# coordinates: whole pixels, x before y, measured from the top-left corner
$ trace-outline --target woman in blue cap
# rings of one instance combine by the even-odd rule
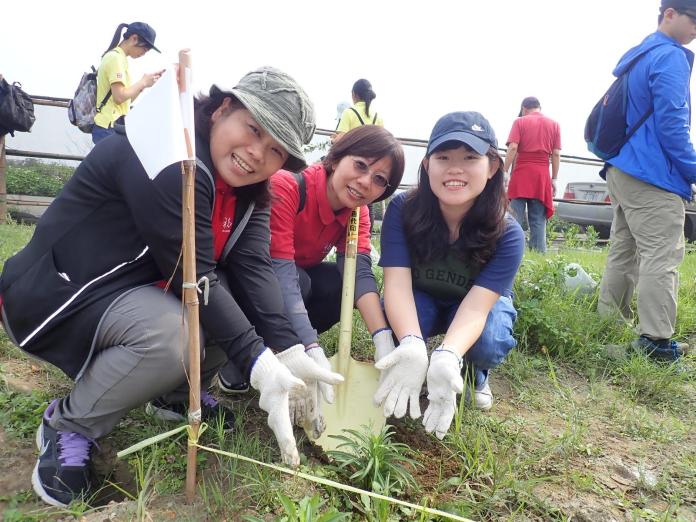
[[[403,417],[410,402],[410,414],[414,419],[420,416],[419,395],[426,376],[429,404],[423,420],[426,430],[443,438],[451,423],[456,407],[456,395],[464,390],[463,376],[469,376],[474,386],[474,405],[486,411],[493,404],[488,379],[489,370],[499,365],[516,343],[511,333],[516,314],[511,301],[513,281],[521,262],[524,248],[524,235],[518,223],[508,215],[501,158],[498,154],[495,134],[488,121],[477,112],[455,112],[443,116],[434,127],[419,172],[419,183],[416,189],[396,196],[388,207],[382,228],[380,265],[384,267],[384,303],[388,321],[400,344],[392,353],[379,360],[376,367],[382,371],[381,384],[375,396],[375,402],[383,405],[385,416]],[[428,360],[426,341],[430,336],[445,333],[444,338]]]
[[[160,52],[154,44],[156,36],[155,29],[143,22],[134,22],[130,24],[121,23],[118,27],[109,46],[102,56],[97,76],[97,112],[92,130],[92,137],[94,145],[112,133],[114,122],[129,111],[131,102],[145,89],[152,86],[159,78],[163,74],[164,70],[144,74],[138,82],[131,82],[127,57],[137,59],[144,55],[151,49]],[[126,31],[121,40],[121,33],[125,27]]]

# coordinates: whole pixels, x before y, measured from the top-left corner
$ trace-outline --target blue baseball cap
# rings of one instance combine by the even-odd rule
[[[494,132],[490,124],[480,113],[472,111],[451,112],[439,119],[433,129],[429,140],[426,154],[429,155],[442,144],[451,141],[460,142],[467,145],[480,155],[485,155],[490,147],[497,148],[497,140]]]
[[[133,22],[127,25],[127,30],[124,36],[125,38],[131,34],[136,34],[152,49],[159,53],[161,52],[154,44],[156,36],[155,30],[149,25],[143,22]]]

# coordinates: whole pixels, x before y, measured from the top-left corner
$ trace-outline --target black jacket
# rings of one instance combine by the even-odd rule
[[[173,277],[171,288],[176,295],[181,294],[182,268],[179,258],[182,241],[182,176],[180,163],[169,166],[152,181],[148,178],[125,135],[117,133],[99,143],[78,167],[74,174],[40,220],[32,238],[25,248],[7,261],[0,279],[0,294],[4,298],[3,323],[12,340],[24,350],[57,366],[72,378],[79,378],[94,352],[93,341],[101,318],[117,297],[130,289]],[[197,139],[196,206],[196,257],[197,279],[205,275],[210,281],[208,306],[200,306],[200,323],[208,341],[215,341],[247,376],[252,362],[264,348],[263,342],[231,293],[217,280],[216,269],[225,271],[233,293],[245,296],[248,311],[269,346],[280,350],[300,342],[284,314],[282,295],[273,271],[270,256],[269,208],[257,209],[253,202],[238,201],[232,233],[218,264],[214,259],[211,219],[215,193],[208,142]]]

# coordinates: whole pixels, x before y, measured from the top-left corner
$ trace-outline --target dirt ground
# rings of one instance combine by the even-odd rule
[[[623,437],[608,420],[602,406],[592,403],[597,400],[585,378],[564,368],[558,378],[571,393],[575,409],[582,412],[583,437],[581,442],[588,448],[560,458],[552,454],[536,463],[532,472],[545,477],[564,474],[570,469],[579,477],[592,477],[588,484],[576,486],[566,480],[543,480],[534,489],[535,495],[561,511],[572,520],[592,522],[631,520],[630,503],[640,498],[643,507],[656,513],[664,512],[668,507],[665,501],[645,493],[645,483],[658,482],[662,468],[673,465],[679,454],[666,451],[656,451],[655,441]],[[561,438],[570,425],[546,406],[558,401],[558,394],[539,374],[533,378],[539,380],[538,394],[533,402],[521,400],[510,381],[497,375],[491,382],[496,404],[490,415],[502,422],[515,419],[530,447],[543,444],[551,436]],[[419,483],[440,502],[456,499],[457,492],[441,487],[442,477],[456,476],[461,466],[443,444],[420,428],[420,421],[402,420],[393,422],[397,440],[411,446],[423,467],[412,470]],[[31,492],[31,474],[36,461],[34,441],[10,436],[0,425],[0,459],[4,473],[0,474],[0,512],[9,507],[10,499],[22,498],[21,511],[37,517],[47,509]],[[45,390],[55,384],[41,364],[24,361],[2,360],[7,387],[18,391]],[[85,514],[79,519],[91,522],[134,519],[137,511],[136,503],[124,500],[124,495],[114,488],[104,487],[97,502],[102,508]],[[108,438],[101,442],[94,462],[98,474],[133,494],[137,493],[133,479],[126,465],[115,458],[117,449]],[[174,495],[155,499],[147,505],[147,517],[153,520],[202,520],[200,505],[186,506],[182,497]],[[251,402],[248,418],[256,420],[245,428],[265,437],[272,436],[265,423],[265,414]],[[690,498],[683,498],[679,513],[682,520],[696,520],[696,491]],[[300,449],[311,461],[326,463],[327,459],[321,450],[304,440]],[[692,428],[678,445],[696,452],[696,432]]]

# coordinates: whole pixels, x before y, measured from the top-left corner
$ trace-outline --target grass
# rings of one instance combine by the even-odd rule
[[[606,519],[695,521],[696,517],[696,358],[692,354],[677,365],[657,364],[631,352],[609,353],[605,345],[625,345],[636,335],[629,325],[596,315],[596,291],[578,295],[563,290],[563,269],[566,263],[577,262],[598,281],[605,263],[606,251],[565,249],[546,256],[527,254],[514,288],[519,316],[514,332],[519,346],[491,376],[496,403],[490,413],[477,412],[462,401],[451,430],[442,442],[424,433],[419,420],[392,420],[393,442],[408,445],[416,465],[404,464],[419,486],[406,489],[401,498],[479,520],[595,520]],[[100,473],[109,479],[96,496],[62,511],[44,507],[33,494],[28,480],[34,461],[33,434],[48,400],[69,390],[70,382],[55,369],[24,356],[0,330],[0,436],[5,442],[0,453],[20,478],[14,482],[0,479],[0,512],[5,520],[42,520],[73,516],[145,520],[350,520],[405,520],[433,520],[408,511],[213,454],[200,453],[198,502],[190,507],[182,502],[186,444],[185,435],[150,448],[124,462],[115,462],[114,452],[166,429],[135,408],[100,445]],[[278,449],[254,394],[226,402],[236,413],[237,430],[231,437],[214,425],[203,436],[202,443],[271,463],[278,460]],[[696,339],[696,254],[688,254],[681,268],[677,337],[693,344]],[[347,478],[297,432],[304,472],[339,480]],[[28,241],[33,228],[11,223],[0,228],[0,264]],[[355,313],[353,355],[362,360],[371,360],[373,350],[368,333]],[[321,337],[329,353],[335,348],[338,335],[336,327]],[[98,514],[92,511],[111,497],[123,501]],[[349,476],[364,471],[351,464]],[[389,482],[372,486],[394,490]],[[374,456],[385,450],[372,447]]]

